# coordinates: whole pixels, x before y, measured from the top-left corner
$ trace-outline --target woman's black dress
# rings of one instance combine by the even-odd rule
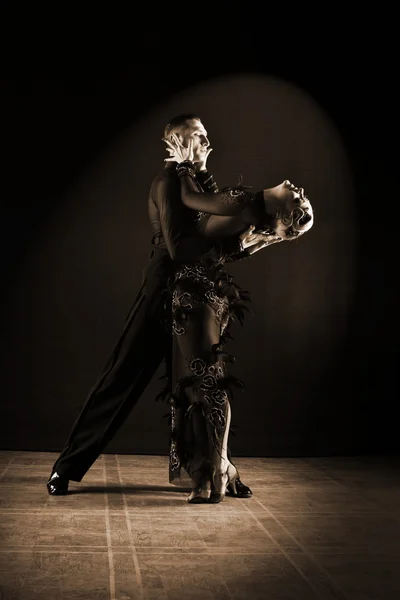
[[[169,418],[170,432],[169,479],[175,486],[211,478],[220,457],[224,435],[229,424],[229,406],[235,386],[243,387],[243,383],[228,373],[227,364],[235,359],[224,351],[227,341],[231,338],[230,327],[235,319],[242,322],[249,295],[236,284],[225,268],[225,263],[247,257],[249,253],[240,250],[237,234],[249,227],[239,220],[240,207],[244,208],[253,202],[253,197],[241,189],[220,192],[213,182],[211,187],[216,204],[223,202],[227,213],[230,201],[232,206],[232,218],[213,215],[213,204],[209,203],[206,208],[211,212],[190,209],[183,205],[179,194],[180,183],[172,165],[167,171],[169,179],[154,182],[151,194],[158,211],[149,211],[156,239],[159,231],[166,245],[172,250],[171,255],[177,263],[174,274],[169,277],[166,297],[172,300],[164,306],[166,323],[171,322],[170,316],[172,311],[172,360],[167,373],[167,386],[161,395],[168,399],[170,406]],[[174,230],[185,231],[184,239],[190,239],[194,249],[196,242],[205,243],[208,238],[223,236],[224,251],[207,253],[199,260],[191,260],[190,252],[177,256],[174,247]],[[162,209],[163,199],[167,196],[177,197],[181,208],[174,207],[174,219]]]

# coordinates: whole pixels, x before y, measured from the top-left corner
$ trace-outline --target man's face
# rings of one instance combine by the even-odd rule
[[[207,149],[210,145],[207,135],[207,132],[200,120],[194,119],[187,121],[187,127],[182,131],[181,140],[187,148],[190,139],[193,139],[193,152],[194,154],[193,163],[204,161],[207,154]]]

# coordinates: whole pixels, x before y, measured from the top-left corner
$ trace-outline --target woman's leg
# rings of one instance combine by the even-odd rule
[[[178,285],[173,296],[173,329],[178,351],[174,354],[179,363],[181,377],[174,387],[174,400],[181,430],[178,434],[178,445],[183,464],[192,479],[192,493],[188,501],[209,498],[213,492],[223,498],[227,482],[226,472],[228,467],[227,448],[231,413],[228,392],[224,389],[225,371],[225,363],[216,349],[220,341],[223,300],[217,304],[199,296],[190,292],[183,282]]]

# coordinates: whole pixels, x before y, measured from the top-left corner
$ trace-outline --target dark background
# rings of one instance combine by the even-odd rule
[[[349,328],[328,373],[318,382],[303,418],[301,442],[285,446],[285,424],[279,411],[273,415],[279,432],[271,446],[267,438],[254,444],[251,422],[239,441],[233,440],[237,454],[397,453],[399,445],[395,415],[397,336],[396,292],[397,256],[396,173],[397,131],[394,38],[391,14],[336,15],[315,13],[310,16],[261,14],[252,2],[241,3],[204,5],[197,10],[188,5],[134,12],[130,15],[97,15],[92,19],[78,15],[20,15],[6,20],[2,57],[2,247],[1,276],[4,300],[40,227],[61,199],[108,145],[129,127],[139,126],[149,111],[174,94],[217,75],[255,73],[276,76],[305,89],[333,120],[345,146],[355,180],[355,204],[358,228],[355,291]],[[9,333],[3,336],[3,373],[2,448],[58,451],[87,390],[87,385],[102,364],[109,341],[101,341],[102,328],[96,328],[99,340],[89,336],[90,325],[81,329],[76,343],[84,347],[88,361],[81,366],[84,377],[73,370],[61,407],[57,393],[41,399],[29,394],[29,364],[18,360],[18,351],[7,362]],[[110,448],[117,452],[166,452],[166,438],[131,436],[127,426]],[[2,331],[9,332],[19,325],[11,321],[7,301],[2,312]],[[26,383],[28,392],[15,403],[12,380]],[[20,303],[34,315],[28,286],[20,290]],[[150,418],[153,405],[137,407],[135,419]],[[23,356],[29,356],[30,335],[18,338],[25,346]],[[97,310],[104,308],[101,292],[92,295]],[[116,332],[119,316],[109,334],[111,340]],[[46,364],[40,376],[46,379]]]

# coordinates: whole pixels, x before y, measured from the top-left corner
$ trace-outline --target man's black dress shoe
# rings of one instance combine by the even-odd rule
[[[53,472],[50,478],[47,483],[47,490],[50,495],[66,495],[68,492],[68,488],[69,480],[56,472]]]
[[[252,492],[250,488],[241,482],[240,478],[236,478],[235,482],[227,485],[226,491],[225,495],[240,498],[248,498],[252,496]]]

